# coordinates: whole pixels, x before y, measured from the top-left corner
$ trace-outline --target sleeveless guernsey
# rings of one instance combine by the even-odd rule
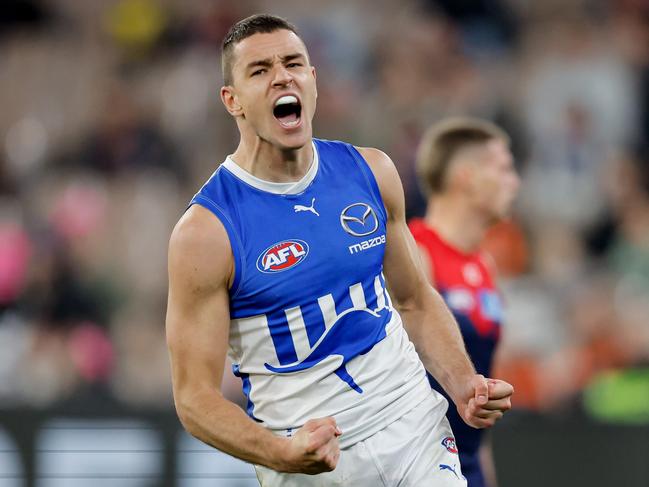
[[[403,415],[431,394],[423,366],[386,291],[382,268],[386,235],[386,213],[376,181],[367,163],[354,147],[346,143],[314,139],[314,161],[303,179],[295,183],[273,183],[261,180],[246,172],[228,157],[190,202],[208,208],[221,222],[227,231],[235,260],[235,277],[230,293],[230,326],[228,355],[233,364],[233,371],[242,381],[249,416],[277,434],[290,436],[309,419],[332,415],[343,432],[340,441],[342,449],[369,437]],[[446,400],[435,394],[436,409],[441,419],[446,409]]]

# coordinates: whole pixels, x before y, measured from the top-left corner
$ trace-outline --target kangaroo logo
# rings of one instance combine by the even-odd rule
[[[311,206],[307,206],[296,204],[298,205],[294,205],[294,210],[297,214],[299,212],[306,211],[311,212],[317,216],[320,216],[318,212],[315,210],[314,206],[315,200],[315,196],[312,200]]]
[[[311,345],[309,349],[297,354],[298,360],[287,361],[280,359],[280,365],[264,364],[266,369],[274,373],[283,374],[288,374],[308,369],[318,364],[330,356],[335,355],[342,358],[342,363],[334,372],[341,380],[358,393],[362,395],[363,391],[346,369],[346,364],[356,356],[368,353],[375,345],[386,337],[386,328],[392,314],[392,308],[378,275],[375,279],[374,287],[376,298],[375,302],[367,303],[362,295],[362,283],[356,284],[350,288],[353,306],[340,313],[334,311],[335,315],[325,318],[325,330],[316,342]],[[321,306],[329,307],[324,303],[330,301],[333,309],[333,298],[330,294],[318,299]]]

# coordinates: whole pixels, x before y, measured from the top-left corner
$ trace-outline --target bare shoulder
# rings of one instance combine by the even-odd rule
[[[378,149],[369,147],[356,147],[356,148],[366,161],[377,178],[385,176],[398,178],[398,174],[395,165],[389,156],[384,152]]]
[[[175,278],[187,281],[191,281],[196,285],[220,285],[226,282],[230,285],[233,274],[234,259],[227,232],[218,218],[205,208],[199,205],[192,205],[180,219],[173,230],[169,244],[169,269],[171,282]]]
[[[390,157],[382,151],[376,148],[360,147],[356,148],[368,164],[374,175],[380,190],[382,197],[390,215],[399,214],[404,211],[404,197],[402,184],[397,170],[394,163]]]

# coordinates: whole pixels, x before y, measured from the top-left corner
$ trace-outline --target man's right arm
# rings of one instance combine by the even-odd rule
[[[194,204],[183,216],[172,233],[169,248],[169,290],[166,323],[167,342],[170,356],[175,407],[182,424],[189,433],[211,446],[243,460],[284,472],[318,473],[334,469],[339,456],[338,437],[340,433],[332,417],[310,420],[290,439],[278,437],[253,421],[236,405],[223,397],[220,390],[229,335],[229,288],[234,272],[234,261],[227,234],[222,223],[204,208]]]
[[[422,271],[426,276],[428,281],[431,286],[435,287],[434,267],[432,259],[427,250],[423,245],[416,241]]]

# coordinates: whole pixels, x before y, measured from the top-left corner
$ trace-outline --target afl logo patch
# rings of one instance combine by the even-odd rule
[[[365,203],[354,203],[343,209],[340,216],[340,221],[341,225],[346,232],[352,236],[361,237],[369,235],[375,232],[378,228],[379,224],[377,216],[373,208]]]
[[[453,454],[458,454],[458,451],[455,440],[454,438],[449,436],[444,438],[441,443],[446,449],[448,451]]]
[[[256,266],[259,271],[265,273],[274,273],[284,271],[294,267],[301,263],[307,257],[309,250],[308,245],[304,240],[288,240],[276,243],[265,250],[257,259]]]

